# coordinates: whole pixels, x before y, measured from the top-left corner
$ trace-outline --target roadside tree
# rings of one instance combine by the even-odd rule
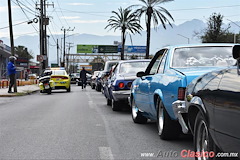
[[[111,12],[114,14],[114,15],[109,18],[111,19],[108,19],[108,23],[109,23],[105,28],[105,29],[109,27],[110,27],[110,31],[112,28],[115,32],[118,28],[121,32],[122,42],[121,56],[121,60],[124,60],[124,48],[127,34],[131,34],[139,33],[140,35],[140,32],[142,29],[140,22],[136,14],[132,13],[130,9],[124,9],[120,7],[118,10],[118,12],[114,11]]]
[[[139,19],[143,16],[145,17],[147,32],[146,52],[146,57],[144,58],[149,58],[150,45],[151,29],[151,24],[153,20],[154,29],[155,28],[156,30],[160,21],[164,29],[166,29],[166,23],[168,23],[172,28],[172,26],[169,19],[166,17],[169,17],[173,22],[174,20],[171,14],[164,8],[159,5],[163,4],[163,3],[172,1],[174,0],[138,0],[143,4],[132,5],[129,7],[127,7],[131,9],[133,8],[137,8],[134,12],[139,18]]]

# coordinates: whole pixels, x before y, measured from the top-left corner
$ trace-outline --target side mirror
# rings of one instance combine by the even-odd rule
[[[142,77],[146,75],[145,72],[141,72],[143,71],[139,72],[135,75],[138,77]]]

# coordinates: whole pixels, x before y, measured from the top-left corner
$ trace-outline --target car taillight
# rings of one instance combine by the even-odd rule
[[[186,88],[184,88],[180,87],[179,89],[178,87],[178,100],[184,100],[185,92]]]
[[[127,85],[128,88],[131,88],[132,82],[128,82]]]
[[[60,77],[63,79],[68,79],[68,77]]]
[[[122,89],[123,89],[125,85],[124,84],[123,82],[120,82],[118,85],[119,88]]]

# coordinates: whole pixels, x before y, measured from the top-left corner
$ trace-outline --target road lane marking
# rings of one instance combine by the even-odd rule
[[[105,159],[110,160],[114,160],[111,149],[110,147],[99,147],[100,156],[100,160],[101,159],[107,160]]]

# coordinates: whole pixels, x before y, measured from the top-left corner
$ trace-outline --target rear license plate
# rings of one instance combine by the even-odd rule
[[[44,87],[45,89],[49,89],[51,87],[47,84],[45,84]]]

